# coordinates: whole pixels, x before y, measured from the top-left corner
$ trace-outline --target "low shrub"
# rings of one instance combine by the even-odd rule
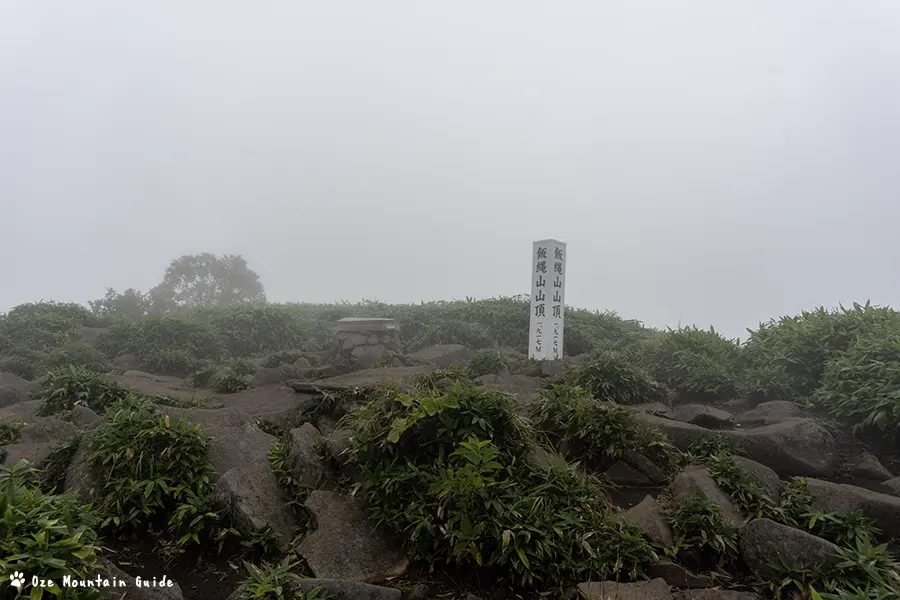
[[[496,350],[488,349],[483,349],[474,353],[467,368],[467,375],[473,379],[483,375],[498,373],[504,370],[507,366],[502,354]]]
[[[220,541],[231,531],[220,526],[220,520],[212,501],[212,481],[214,473],[208,458],[208,438],[199,426],[191,425],[182,420],[158,413],[150,401],[129,396],[106,409],[106,419],[87,437],[87,455],[99,498],[98,508],[105,518],[103,526],[113,525],[115,532],[167,530],[176,537],[179,545],[191,542],[198,543],[215,533]]]
[[[105,373],[110,371],[110,365],[103,353],[85,341],[74,341],[49,353],[42,362],[41,365],[44,370],[51,371],[72,366],[80,367],[96,373]]]
[[[292,572],[300,565],[289,558],[285,558],[277,564],[267,563],[257,566],[244,562],[244,566],[248,574],[246,581],[241,584],[235,594],[234,600],[324,600],[329,597],[319,587],[304,593],[297,584],[298,576]]]
[[[594,355],[574,368],[568,377],[573,384],[584,389],[597,399],[627,405],[656,401],[668,401],[669,391],[654,379],[638,365],[629,361],[619,353],[605,351]]]
[[[599,400],[589,395],[581,388],[554,383],[530,409],[530,416],[536,427],[571,460],[577,460],[594,469],[602,470],[623,457],[626,451],[635,451],[643,454],[665,469],[672,467],[678,451],[661,432],[641,422],[630,409],[611,402]]]
[[[34,397],[42,402],[37,412],[38,416],[48,416],[72,409],[77,402],[97,412],[114,403],[125,398],[129,393],[126,389],[114,382],[84,367],[72,366],[53,371],[42,385]]]
[[[250,378],[231,367],[226,367],[217,374],[214,378],[212,384],[215,391],[221,393],[234,393],[250,388]]]
[[[100,551],[95,530],[96,519],[87,507],[79,505],[75,498],[67,494],[56,495],[43,493],[33,482],[38,473],[23,459],[14,466],[0,466],[0,563],[0,582],[8,582],[16,572],[25,574],[28,582],[32,576],[59,582],[67,575],[75,579],[91,579],[97,572],[95,561]],[[29,597],[36,600],[60,593],[67,597],[65,588],[48,588],[34,587],[29,593]],[[0,598],[5,600],[18,597],[16,589],[6,583],[0,592]],[[82,598],[98,597],[89,593],[77,597]]]
[[[728,399],[736,394],[739,375],[740,348],[735,341],[726,339],[713,329],[705,330],[693,327],[662,332],[646,345],[642,360],[651,375],[674,391],[679,399],[695,401],[711,401]]]
[[[698,495],[688,495],[669,502],[666,508],[667,519],[671,525],[675,541],[673,549],[674,553],[691,564],[705,567],[716,566],[720,567],[727,563],[734,561],[738,554],[737,541],[739,526],[726,521],[722,507],[716,503]]]
[[[878,327],[858,336],[851,347],[828,362],[823,375],[821,385],[814,395],[815,400],[823,406],[835,417],[860,428],[879,430],[884,433],[896,434],[900,425],[900,331],[891,331]]]
[[[450,390],[425,392],[416,396],[388,392],[357,408],[346,418],[353,431],[352,455],[363,475],[362,492],[368,501],[375,524],[405,535],[411,557],[431,563],[496,569],[511,576],[515,585],[560,587],[590,577],[636,577],[643,574],[643,567],[655,554],[637,529],[615,518],[598,481],[562,468],[539,469],[527,458],[535,442],[529,424],[515,413],[509,397],[459,380]]]
[[[5,423],[0,423],[0,446],[1,446],[13,443],[17,440],[19,436],[24,423],[20,422],[7,422]]]

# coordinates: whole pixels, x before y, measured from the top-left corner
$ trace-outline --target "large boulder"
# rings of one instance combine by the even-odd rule
[[[27,396],[14,387],[7,385],[0,385],[0,407],[6,407],[23,401],[27,399]]]
[[[300,427],[291,430],[291,451],[289,459],[292,473],[300,483],[312,486],[316,485],[324,472],[324,466],[323,461],[317,449],[317,445],[321,443],[322,437],[319,431],[309,422]]]
[[[874,521],[875,525],[887,536],[900,536],[900,497],[877,492],[864,488],[851,485],[835,483],[816,479],[807,479],[807,486],[812,498],[812,508],[817,511],[842,515],[859,510]]]
[[[623,454],[622,460],[628,465],[632,467],[647,477],[654,485],[663,485],[668,482],[668,478],[665,472],[648,458],[642,454],[631,450],[626,450]]]
[[[698,495],[720,506],[726,520],[735,524],[740,523],[745,519],[729,497],[716,483],[711,476],[707,467],[703,466],[689,466],[676,476],[671,485],[672,497],[677,500],[694,495]]]
[[[866,452],[857,457],[849,466],[848,473],[855,478],[877,482],[887,481],[893,477],[892,473],[885,467],[881,463],[878,458],[870,453]]]
[[[648,477],[638,470],[622,461],[616,461],[604,472],[604,476],[612,483],[619,486],[652,486],[653,482]]]
[[[806,532],[766,519],[756,519],[745,525],[741,531],[739,544],[742,558],[756,575],[764,579],[771,579],[778,576],[780,565],[785,564],[809,570],[816,570],[834,566],[839,560],[837,556],[838,548],[835,544]]]
[[[647,495],[641,502],[625,512],[624,517],[638,526],[644,535],[649,539],[665,547],[671,547],[674,543],[673,534],[660,505],[653,496]]]
[[[588,600],[673,600],[669,585],[662,577],[650,580],[632,583],[621,583],[617,581],[589,582],[579,583],[577,588],[581,595]]]
[[[729,412],[713,407],[701,404],[687,404],[678,407],[673,411],[672,416],[673,419],[681,422],[693,424],[712,429],[718,429],[733,426],[733,415]]]
[[[786,401],[772,401],[762,403],[750,410],[737,415],[736,420],[740,425],[751,427],[764,426],[776,424],[792,418],[801,418],[804,416],[803,412],[796,404]]]
[[[777,503],[780,499],[781,485],[781,481],[777,473],[772,469],[762,464],[745,457],[736,456],[735,461],[747,474],[751,481],[761,488],[764,494]]]
[[[900,477],[896,477],[882,483],[882,486],[885,492],[896,496],[900,496]]]
[[[744,430],[722,432],[729,439],[737,441],[743,448],[748,457],[770,467],[783,476],[834,477],[838,459],[835,442],[832,436],[819,421],[809,418],[792,419],[771,425]]]
[[[340,495],[331,491],[315,490],[310,495],[305,504],[314,517],[317,528],[300,543],[297,551],[305,560],[317,578],[349,580],[375,584],[404,574],[408,566],[408,559],[397,544],[384,533],[373,529],[369,521],[366,505],[360,500]]]
[[[109,560],[101,557],[97,561],[103,572],[105,578],[112,582],[125,582],[125,587],[117,587],[103,588],[101,595],[102,600],[121,600],[126,598],[130,600],[183,600],[183,594],[179,585],[167,578],[167,586],[149,587],[135,587],[135,578],[125,572]]]
[[[27,398],[31,392],[35,391],[39,387],[36,382],[29,381],[19,376],[12,373],[0,372],[0,387],[10,388],[18,392],[23,397]]]
[[[36,417],[36,413],[42,404],[42,400],[26,400],[4,407],[0,407],[0,423],[23,423],[33,421]]]
[[[693,444],[701,439],[714,437],[718,432],[695,425],[659,416],[648,411],[635,407],[631,407],[636,409],[636,417],[644,423],[658,429],[668,436],[679,450],[686,451]]]
[[[425,348],[408,355],[414,360],[421,363],[428,363],[433,364],[440,368],[448,368],[456,364],[466,366],[474,355],[474,351],[465,346],[457,344],[451,344],[447,345],[438,345]]]
[[[280,487],[267,458],[263,457],[248,464],[231,469],[222,476],[217,483],[217,495],[229,509],[240,531],[257,533],[262,532],[268,525],[275,536],[275,543],[283,551],[287,549],[295,533],[296,523],[287,493]]]

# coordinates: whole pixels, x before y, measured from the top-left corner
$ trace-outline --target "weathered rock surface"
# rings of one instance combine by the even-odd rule
[[[623,517],[636,524],[647,538],[668,548],[674,544],[673,533],[665,517],[661,506],[652,496],[647,495],[641,502],[625,512]]]
[[[770,467],[783,476],[834,477],[838,460],[834,438],[816,419],[806,418],[803,419],[792,419],[776,424],[745,430],[722,432],[730,439],[738,441],[744,449],[747,457]]]
[[[80,503],[85,504],[93,500],[94,494],[94,485],[91,474],[83,441],[74,454],[67,470],[65,480],[62,487],[64,491],[72,493],[78,499]]]
[[[669,584],[662,578],[657,578],[652,580],[633,583],[622,583],[613,581],[595,582],[586,582],[578,584],[577,589],[587,600],[669,600],[673,599]]]
[[[0,387],[8,387],[15,390],[24,397],[26,397],[38,388],[38,384],[35,382],[29,381],[12,373],[0,372]]]
[[[900,477],[896,477],[884,482],[883,482],[882,486],[885,490],[885,492],[896,496],[900,496]]]
[[[738,415],[735,420],[743,426],[756,427],[777,424],[792,418],[801,418],[804,416],[803,412],[796,404],[786,401],[771,401],[761,403],[754,408]]]
[[[312,592],[316,588],[322,589],[331,600],[401,600],[402,592],[397,589],[373,585],[355,581],[311,578],[298,580],[297,585],[304,594]]]
[[[117,587],[103,588],[101,598],[105,600],[183,600],[183,594],[179,585],[173,581],[171,587],[138,587],[134,585],[135,577],[128,574],[109,560],[101,557],[97,561],[105,573],[105,577],[111,581],[114,579],[126,582],[126,587]]]
[[[185,419],[191,423],[200,425],[211,439],[210,446],[210,461],[220,477],[233,468],[240,467],[265,457],[276,438],[262,431],[247,414],[234,408],[212,409],[183,409],[164,406],[159,406],[160,411],[173,417]]]
[[[812,497],[812,508],[822,512],[828,512],[844,515],[857,510],[863,511],[886,536],[900,536],[900,497],[884,494],[860,487],[808,478],[807,485]]]
[[[673,594],[675,600],[761,600],[760,596],[752,592],[716,589],[696,589],[694,590],[684,590],[678,591]]]
[[[676,476],[671,485],[673,498],[679,499],[696,494],[722,507],[725,519],[732,523],[741,523],[744,518],[724,491],[718,486],[710,475],[707,466],[689,466]]]
[[[14,465],[24,458],[35,467],[40,468],[49,456],[56,445],[56,442],[46,441],[45,442],[23,443],[14,443],[3,446],[1,451],[6,454],[3,459],[3,464],[10,466]]]
[[[773,501],[778,502],[780,498],[781,486],[781,481],[777,473],[772,469],[760,463],[744,457],[736,456],[734,461],[746,471],[751,480],[758,485],[767,496]]]
[[[540,377],[513,374],[508,371],[504,371],[499,373],[480,376],[477,380],[486,386],[492,388],[508,393],[517,395],[519,404],[523,409],[528,407],[538,400],[540,392],[544,384],[544,380]]]
[[[131,371],[137,371],[141,365],[141,359],[137,354],[131,353],[127,353],[118,356],[111,361],[112,365],[124,372]]]
[[[706,575],[699,575],[694,573],[682,566],[667,559],[661,559],[660,561],[652,565],[648,569],[648,575],[652,578],[663,578],[669,585],[681,588],[687,588],[691,589],[712,587],[714,583],[712,578]]]
[[[324,445],[328,455],[335,459],[340,465],[346,465],[349,459],[348,453],[352,432],[348,429],[338,428],[331,432],[325,440]]]
[[[413,353],[409,355],[413,360],[420,362],[433,364],[440,368],[448,368],[456,364],[466,366],[473,356],[475,352],[466,346],[456,344],[451,344],[447,345],[438,345],[425,348]]]
[[[850,475],[857,478],[880,482],[888,480],[893,477],[892,473],[885,467],[882,464],[877,457],[869,453],[864,453],[853,462],[848,470]]]
[[[636,416],[641,421],[660,430],[669,437],[679,450],[686,451],[692,444],[701,439],[714,437],[718,433],[727,433],[713,431],[699,426],[659,416],[636,407],[631,407],[636,409]]]
[[[388,578],[402,575],[408,567],[408,559],[395,543],[383,532],[374,531],[370,524],[365,505],[362,501],[328,491],[314,490],[304,504],[314,515],[317,528],[300,543],[298,553],[305,559],[317,578],[349,580],[367,583],[380,583]]]
[[[768,519],[756,519],[745,525],[741,531],[739,544],[742,558],[755,574],[764,579],[775,578],[778,574],[778,567],[783,561],[787,564],[811,570],[817,570],[835,565],[838,560],[837,555],[838,547],[830,542],[806,532],[777,523]]]
[[[711,429],[717,429],[733,426],[733,416],[730,412],[709,406],[700,404],[687,404],[678,407],[671,413],[674,420],[697,425]]]
[[[607,469],[604,474],[607,479],[614,484],[628,486],[650,486],[654,483],[645,475],[636,469],[621,461],[617,461]]]
[[[310,422],[290,431],[291,438],[290,469],[299,482],[309,485],[316,485],[324,471],[324,465],[316,446],[323,440],[320,433]]]
[[[651,460],[642,454],[631,450],[626,450],[623,454],[622,460],[630,466],[636,469],[644,475],[655,485],[663,485],[668,482],[668,478],[665,472]]]
[[[279,484],[266,457],[261,457],[247,464],[231,469],[222,476],[217,483],[217,494],[230,509],[239,530],[253,532],[262,532],[268,525],[277,538],[276,543],[282,551],[288,547],[294,535],[296,524],[292,510],[288,504],[290,499]]]
[[[280,426],[286,429],[291,429],[301,426],[305,421],[304,412],[313,406],[316,401],[312,395],[299,394],[292,389],[280,384],[253,388],[236,393],[220,396],[225,408],[238,410],[255,420],[266,421]]]
[[[4,407],[0,408],[0,423],[12,423],[16,422],[23,423],[31,422],[36,418],[35,414],[43,402],[39,400],[26,400]]]
[[[351,391],[357,388],[363,388],[387,384],[401,384],[409,378],[435,371],[435,366],[431,365],[403,367],[388,367],[365,369],[329,378],[302,383],[308,386],[317,387],[324,390],[337,391]],[[291,382],[287,384],[297,390],[297,386]],[[298,390],[303,392],[307,390]]]
[[[6,385],[0,385],[0,407],[6,407],[23,401],[27,399],[27,396],[12,386]]]

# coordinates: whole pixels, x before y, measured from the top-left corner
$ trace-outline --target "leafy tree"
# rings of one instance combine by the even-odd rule
[[[133,320],[146,316],[150,307],[150,301],[147,295],[130,287],[121,294],[112,288],[107,288],[105,296],[101,299],[87,302],[94,314],[101,317],[116,317]]]
[[[244,258],[238,255],[227,255],[217,256],[207,252],[195,255],[184,255],[172,261],[165,274],[163,281],[150,291],[151,314],[163,314],[183,309],[190,309],[207,306],[220,306],[243,302],[265,301],[264,289],[258,274],[249,268]]]

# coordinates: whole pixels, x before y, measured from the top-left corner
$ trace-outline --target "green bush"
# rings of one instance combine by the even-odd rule
[[[213,380],[213,388],[216,392],[223,393],[234,393],[250,388],[250,378],[231,367],[225,367]]]
[[[229,531],[220,527],[219,517],[213,504],[213,471],[208,456],[208,439],[200,427],[156,412],[154,405],[147,400],[130,396],[106,409],[106,419],[87,436],[87,456],[99,498],[98,508],[105,520],[103,526],[113,525],[116,531],[143,531],[167,528],[180,544],[201,542],[201,536]]]
[[[502,354],[496,350],[484,349],[475,352],[472,357],[467,368],[467,375],[473,379],[483,375],[498,373],[504,370],[507,366]]]
[[[709,566],[710,557],[714,557],[715,566],[721,566],[736,559],[738,553],[737,540],[739,526],[726,521],[722,506],[699,495],[688,495],[672,501],[666,506],[666,516],[671,525],[675,540],[674,551],[680,557],[695,565]]]
[[[104,354],[88,343],[80,340],[71,342],[49,353],[41,364],[44,371],[50,371],[71,366],[81,367],[97,373],[105,373],[110,371],[110,366]]]
[[[603,351],[574,367],[568,377],[575,386],[581,387],[597,399],[627,405],[656,401],[668,401],[669,391],[643,370],[640,366],[629,361],[617,352]]]
[[[647,344],[643,356],[643,362],[652,376],[673,390],[679,399],[695,401],[712,401],[732,398],[735,394],[739,377],[740,348],[735,341],[726,339],[713,329],[707,331],[694,327],[662,332]]]
[[[28,582],[32,575],[59,583],[66,574],[74,579],[91,579],[97,572],[95,562],[100,549],[97,544],[97,536],[93,528],[96,520],[88,508],[80,505],[73,496],[45,494],[32,483],[38,473],[23,459],[12,467],[0,466],[0,554],[0,582],[8,582],[15,572],[24,573]],[[60,593],[62,598],[89,598],[98,596],[65,588],[37,588],[30,589],[29,597],[36,600]],[[3,600],[17,598],[16,589],[4,583],[0,595]]]
[[[459,380],[452,389],[414,396],[384,392],[367,404],[359,405],[347,418],[354,433],[352,453],[364,477],[363,487],[375,524],[405,535],[411,557],[431,563],[502,569],[518,585],[559,587],[591,577],[638,577],[654,554],[637,529],[616,519],[597,480],[561,468],[539,469],[527,457],[535,442],[528,423],[516,414],[508,396]]]
[[[530,410],[530,416],[538,430],[557,446],[561,448],[569,459],[577,460],[594,469],[603,470],[622,457],[626,451],[635,451],[643,454],[665,469],[673,464],[677,452],[674,447],[661,432],[639,421],[631,410],[611,402],[599,400],[588,395],[583,389],[555,383]]]
[[[762,400],[803,400],[809,398],[820,385],[828,363],[853,346],[860,333],[879,331],[887,335],[900,335],[900,313],[892,309],[854,303],[851,309],[826,310],[822,307],[793,316],[787,316],[761,324],[757,330],[751,332],[743,352],[745,369],[742,386],[746,395]]]
[[[244,566],[248,574],[247,580],[240,585],[236,593],[235,600],[323,600],[328,597],[319,587],[307,593],[302,592],[296,582],[299,577],[291,572],[298,567],[298,563],[292,562],[288,557],[276,564],[267,563],[257,566],[244,562]]]
[[[879,327],[858,336],[851,347],[831,360],[826,367],[821,385],[813,397],[835,417],[861,427],[877,429],[896,434],[900,425],[900,332]]]
[[[95,411],[101,411],[107,406],[125,398],[129,394],[126,389],[100,375],[80,366],[72,366],[51,372],[34,397],[42,402],[37,412],[38,416],[48,416],[72,409],[76,403],[80,403]]]
[[[226,352],[232,356],[245,357],[298,348],[304,341],[304,333],[302,323],[296,314],[288,308],[279,305],[242,303],[224,307],[200,309],[190,314],[193,320],[208,324],[220,334]]]
[[[38,378],[44,374],[42,366],[48,356],[44,353],[20,347],[11,347],[6,350],[6,354],[0,356],[0,373],[11,373],[28,380],[33,380]]]
[[[5,423],[0,423],[0,446],[1,446],[13,443],[17,440],[19,436],[24,423],[20,422],[7,422]]]
[[[95,344],[106,356],[113,357],[128,353],[137,354],[143,361],[148,360],[166,364],[165,355],[170,354],[188,357],[194,361],[206,359],[219,360],[224,356],[223,342],[217,331],[205,325],[180,318],[156,317],[148,317],[136,322],[120,322],[111,326],[96,339]],[[186,360],[182,358],[175,362],[182,365]]]

